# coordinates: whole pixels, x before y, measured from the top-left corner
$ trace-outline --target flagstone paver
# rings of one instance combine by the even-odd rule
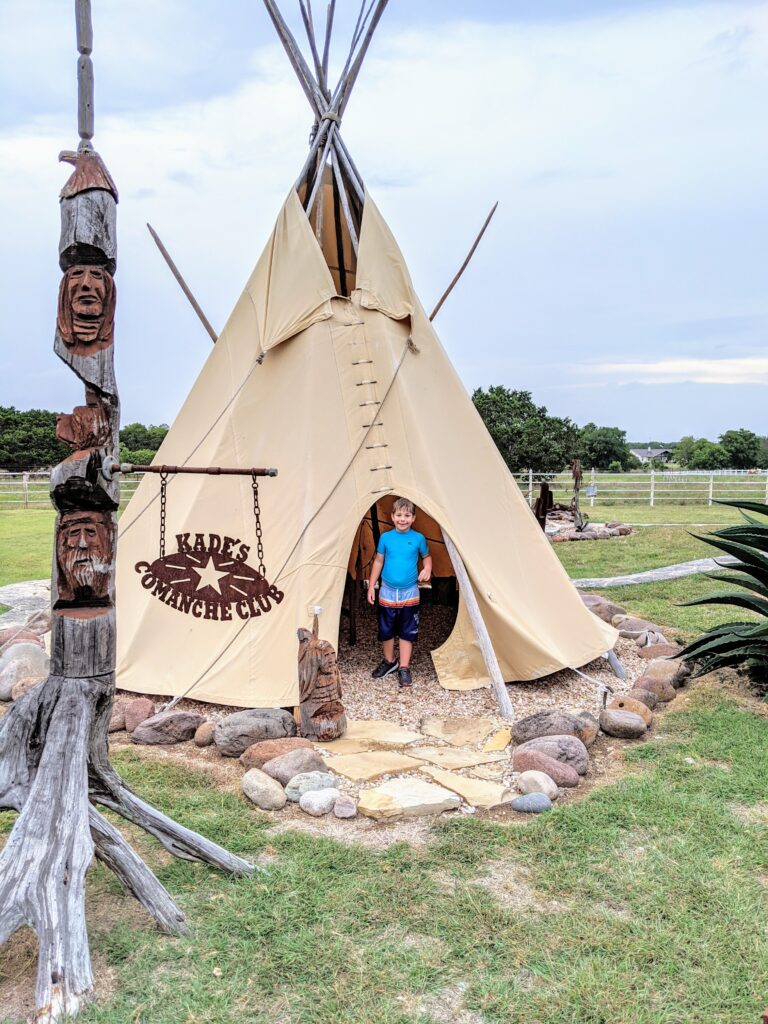
[[[420,724],[421,731],[426,735],[443,740],[455,746],[464,746],[477,744],[485,740],[488,735],[498,724],[493,719],[485,718],[445,718],[427,717],[422,720]]]
[[[446,810],[455,810],[461,805],[461,797],[454,792],[436,784],[419,778],[400,778],[388,781],[376,788],[360,790],[358,804],[359,813],[378,820],[390,820],[403,817],[412,817],[436,814]]]
[[[371,747],[395,748],[405,746],[424,738],[421,734],[404,728],[397,724],[390,721],[373,719],[349,721],[343,739],[352,740],[369,743]],[[332,744],[327,744],[328,749],[332,749]]]
[[[508,763],[508,755],[497,752],[486,753],[466,750],[461,750],[450,747],[418,747],[414,746],[409,748],[409,754],[442,768],[449,769],[459,769],[468,768],[483,764],[489,764],[500,761]]]
[[[475,778],[460,775],[431,766],[424,765],[421,770],[442,786],[455,792],[471,805],[485,809],[493,808],[514,798],[515,794],[504,785]]]
[[[354,754],[340,755],[326,761],[329,769],[353,781],[370,781],[385,775],[415,770],[425,762],[420,759],[393,751],[383,750],[375,750]]]

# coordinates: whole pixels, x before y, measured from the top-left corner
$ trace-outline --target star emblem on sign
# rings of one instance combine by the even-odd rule
[[[205,565],[200,567],[194,566],[193,570],[199,578],[196,591],[200,591],[207,587],[209,587],[221,597],[221,580],[230,575],[228,572],[222,572],[215,568],[213,556],[211,553]]]

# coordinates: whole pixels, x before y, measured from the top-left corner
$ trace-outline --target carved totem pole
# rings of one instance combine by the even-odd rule
[[[50,1024],[76,1014],[93,991],[84,903],[85,875],[95,852],[167,933],[187,933],[183,914],[157,879],[94,805],[100,803],[151,833],[173,854],[235,872],[250,873],[252,866],[156,811],[128,789],[108,761],[108,730],[115,685],[115,567],[119,482],[101,471],[105,460],[119,451],[119,404],[113,364],[115,298],[117,189],[93,147],[93,83],[90,0],[76,0],[80,143],[77,152],[60,155],[75,167],[61,194],[60,286],[54,349],[85,385],[85,404],[58,419],[57,434],[74,452],[51,473],[51,499],[57,511],[52,579],[51,676],[17,700],[0,722],[0,806],[19,812],[0,859],[0,944],[24,924],[32,927],[40,938],[36,998],[38,1024]]]

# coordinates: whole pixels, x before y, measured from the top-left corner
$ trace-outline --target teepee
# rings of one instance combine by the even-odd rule
[[[581,666],[613,648],[617,633],[585,608],[501,458],[413,290],[406,264],[389,227],[369,195],[340,135],[340,121],[386,0],[364,3],[341,79],[333,92],[328,88],[328,55],[335,0],[329,4],[324,46],[318,48],[308,2],[301,4],[314,66],[313,73],[273,0],[264,1],[313,110],[315,122],[309,157],[278,215],[272,235],[155,460],[163,465],[278,466],[279,475],[256,486],[248,478],[171,475],[163,488],[157,476],[145,476],[121,519],[118,565],[118,682],[127,691],[179,695],[244,707],[284,707],[298,704],[296,631],[320,609],[320,635],[337,644],[340,612],[350,558],[366,514],[395,493],[416,502],[444,565],[466,575],[453,633],[432,656],[441,683],[451,690],[488,685],[497,671],[505,681],[533,680],[563,668]],[[161,520],[169,554],[157,555]]]

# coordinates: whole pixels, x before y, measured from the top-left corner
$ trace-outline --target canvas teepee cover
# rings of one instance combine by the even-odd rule
[[[159,479],[146,475],[121,520],[118,568],[119,632],[118,660],[119,686],[132,691],[177,695],[190,689],[196,699],[241,706],[288,706],[298,704],[296,628],[307,624],[312,606],[321,606],[321,635],[336,644],[340,609],[352,543],[360,522],[380,495],[395,493],[409,497],[450,535],[464,560],[505,679],[529,681],[567,666],[582,666],[614,645],[616,632],[586,610],[503,462],[414,293],[406,265],[391,232],[368,195],[364,204],[354,287],[350,296],[341,298],[296,192],[292,190],[281,210],[272,237],[155,460],[164,464],[279,467],[279,476],[260,485],[267,577],[285,596],[253,616],[243,597],[221,613],[230,578],[205,573],[206,554],[192,555],[204,573],[189,573],[199,604],[176,600],[146,578],[158,550]],[[245,562],[255,566],[255,532],[250,479],[176,475],[168,481],[167,552],[194,545],[196,536],[228,538],[250,548]],[[454,631],[433,657],[441,682],[450,688],[488,684],[485,669],[469,622],[461,607]]]

